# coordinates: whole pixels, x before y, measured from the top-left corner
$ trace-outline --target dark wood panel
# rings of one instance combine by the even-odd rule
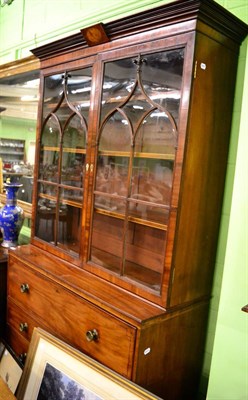
[[[6,304],[7,284],[7,263],[8,253],[7,249],[0,247],[0,336],[5,336],[6,315]]]

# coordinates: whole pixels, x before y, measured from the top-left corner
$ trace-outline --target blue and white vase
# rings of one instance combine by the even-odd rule
[[[18,245],[18,237],[23,224],[24,218],[24,213],[22,208],[17,205],[17,191],[24,185],[17,183],[5,183],[4,186],[6,190],[6,203],[0,210],[0,228],[2,232],[3,237],[3,241],[0,245],[6,248],[15,247]]]

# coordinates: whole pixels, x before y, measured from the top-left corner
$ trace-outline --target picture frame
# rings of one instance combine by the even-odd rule
[[[73,394],[71,398],[89,400],[163,400],[158,397],[118,374],[74,348],[40,328],[34,328],[26,359],[23,373],[16,396],[18,400],[40,400],[48,398],[55,398],[59,400],[64,398],[68,398]]]
[[[10,391],[14,394],[16,393],[22,374],[23,370],[21,365],[8,345],[2,340],[0,340],[0,376],[2,380],[8,387]]]

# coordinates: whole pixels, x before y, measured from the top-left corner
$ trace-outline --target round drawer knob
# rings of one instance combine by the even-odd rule
[[[29,292],[29,285],[26,283],[24,283],[20,285],[20,290],[22,293],[26,293]]]
[[[99,336],[97,330],[95,329],[91,330],[88,330],[86,333],[86,337],[87,341],[91,342],[92,341],[97,341]]]
[[[25,321],[25,323],[20,323],[19,328],[20,331],[23,332],[27,331],[28,329],[28,325]]]

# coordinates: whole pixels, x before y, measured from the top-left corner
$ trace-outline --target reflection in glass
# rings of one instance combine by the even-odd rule
[[[125,244],[124,259],[124,265],[123,272],[124,276],[128,277],[155,290],[160,290],[161,276],[163,269],[165,247],[166,231],[161,230],[130,222],[128,225]],[[139,251],[136,250],[138,246]]]
[[[127,196],[128,162],[129,161],[127,157],[107,156],[99,156],[97,170],[95,185],[96,191],[99,191],[103,193],[116,194],[120,196]]]
[[[90,101],[92,68],[85,68],[77,70],[65,72],[65,73],[53,75],[45,77],[44,99],[43,114],[43,120],[52,112],[57,114],[61,122],[66,120],[72,111],[78,112],[87,122],[88,120],[88,116]]]
[[[59,125],[56,119],[52,115],[47,121],[44,127],[41,138],[40,158],[39,179],[55,182],[58,182],[59,153],[60,133],[59,129]]]
[[[164,207],[153,205],[151,206],[148,202],[140,200],[141,201],[135,201],[130,199],[129,201],[128,218],[130,220],[135,220],[145,224],[145,221],[149,222],[153,222],[161,225],[161,227],[165,227],[166,226],[168,222],[169,212],[169,207],[164,206]]]
[[[133,60],[128,58],[129,59],[118,60],[111,62],[105,63],[104,74],[104,80],[102,90],[103,90],[102,95],[101,122],[105,119],[106,115],[113,111],[122,104],[129,97],[131,92],[134,87],[136,78],[136,66],[133,62]]]
[[[90,99],[91,88],[92,72],[92,68],[84,68],[76,71],[72,71],[68,74],[67,87],[67,97],[69,104],[73,106],[80,114],[88,122],[88,116],[90,103],[89,99]]]
[[[147,112],[153,108],[153,104],[147,101],[145,94],[142,92],[141,88],[137,87],[136,88],[133,94],[127,103],[123,106],[123,110],[132,124],[134,129],[137,129],[137,124],[147,113]]]
[[[4,183],[7,179],[13,182],[19,182],[23,184],[22,189],[18,191],[18,199],[29,204],[24,204],[25,210],[25,215],[24,228],[21,233],[20,240],[28,243],[30,239],[30,229],[31,207],[33,191],[33,175],[35,159],[36,133],[37,109],[38,109],[40,73],[39,69],[39,62],[35,60],[28,60],[25,59],[7,64],[2,64],[0,70],[0,137],[0,157],[2,161],[2,168],[1,172]],[[3,187],[1,184],[1,191],[2,201],[6,199],[6,195]]]
[[[82,188],[82,183],[85,160],[86,148],[86,130],[84,125],[80,119],[76,114],[70,121],[66,128],[64,132],[63,139],[62,159],[61,174],[61,183],[65,185],[75,186]]]
[[[55,229],[56,207],[56,199],[57,191],[55,185],[48,185],[40,184],[38,188],[39,194],[36,213],[36,225],[35,227],[36,231],[36,235],[43,240],[53,242],[55,237]]]
[[[123,229],[124,225],[123,220],[118,219],[114,218],[112,219],[107,216],[103,214],[94,213],[93,226],[92,246],[91,251],[91,260],[95,263],[109,269],[114,272],[119,272],[121,264],[122,250],[122,241]]]
[[[78,254],[80,250],[81,226],[81,203],[74,201],[79,199],[79,195],[78,191],[70,190],[70,197],[68,193],[65,195],[62,187],[60,190],[59,205],[56,228],[57,226],[56,238],[57,246],[63,249],[68,251],[72,254]],[[81,199],[82,202],[82,196]]]
[[[101,135],[100,145],[99,146],[99,150],[104,151],[120,151],[120,147],[122,151],[126,151],[130,152],[131,139],[130,130],[128,126],[128,119],[119,112],[117,111],[111,115],[103,127]]]
[[[107,195],[109,194],[105,194],[103,195],[96,195],[95,198],[95,208],[100,212],[104,212],[102,211],[107,210],[109,212],[109,216],[111,214],[123,219],[124,218],[125,210],[125,203],[124,201],[120,201],[120,199],[115,196]]]
[[[177,142],[177,135],[176,128],[173,124],[167,113],[163,111],[158,110],[154,110],[146,116],[138,130],[136,134],[135,141],[135,151],[138,152],[162,154],[169,156],[170,154],[173,159],[175,154]]]
[[[63,186],[62,186],[61,191],[61,195],[62,201],[66,204],[72,203],[74,206],[80,207],[82,206],[83,196],[83,190],[78,190],[72,187],[70,188]]]
[[[134,158],[132,171],[131,190],[130,197],[134,199],[147,201],[151,203],[154,203],[162,205],[169,205],[170,203],[172,183],[173,171],[173,162],[167,160],[138,158]]]

